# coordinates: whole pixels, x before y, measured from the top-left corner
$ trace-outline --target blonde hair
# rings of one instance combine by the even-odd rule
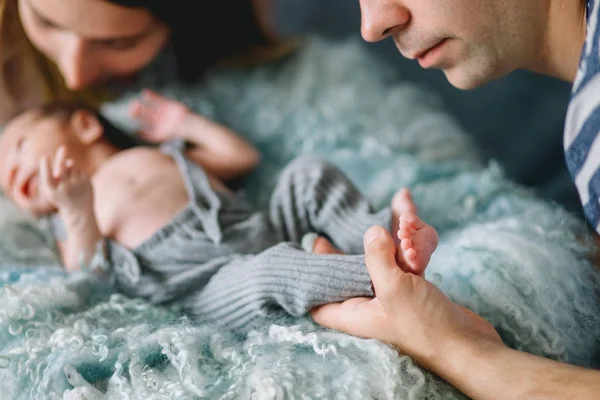
[[[102,101],[108,98],[108,94],[97,91],[86,90],[75,92],[68,89],[61,74],[53,63],[36,49],[28,39],[22,27],[18,10],[17,0],[0,0],[0,124],[4,123],[13,116],[25,109],[36,106],[48,101],[78,101],[96,109]]]

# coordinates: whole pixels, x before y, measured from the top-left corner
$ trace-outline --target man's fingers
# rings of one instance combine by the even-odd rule
[[[369,228],[364,237],[365,255],[365,262],[372,280],[376,292],[376,296],[380,298],[387,298],[392,295],[398,290],[396,284],[398,276],[404,273],[397,264],[396,257],[396,246],[388,231],[381,227],[377,226]]]
[[[382,316],[382,311],[376,299],[366,298],[353,298],[341,303],[333,303],[324,305],[311,310],[310,313],[315,322],[322,326],[344,332],[355,336],[371,338],[377,338],[379,325],[377,322]]]

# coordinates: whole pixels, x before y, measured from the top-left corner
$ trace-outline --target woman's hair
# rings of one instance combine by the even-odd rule
[[[247,54],[254,48],[263,47],[274,43],[266,37],[258,22],[257,13],[252,0],[211,0],[205,1],[183,0],[103,0],[122,6],[136,8],[144,8],[167,25],[171,31],[171,38],[170,42],[175,54],[178,78],[187,82],[197,81],[209,67],[219,61]]]
[[[109,98],[108,93],[102,90],[87,90],[75,92],[68,89],[58,68],[40,52],[35,47],[28,39],[22,27],[18,10],[17,0],[0,0],[0,125],[24,110],[49,100],[74,101],[87,104],[96,107]]]

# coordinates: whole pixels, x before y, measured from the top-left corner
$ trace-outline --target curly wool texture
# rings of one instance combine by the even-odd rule
[[[589,261],[589,245],[576,239],[585,235],[582,223],[559,208],[546,203],[505,179],[496,165],[482,166],[456,122],[445,113],[436,98],[409,83],[398,83],[391,72],[373,61],[355,41],[338,45],[315,41],[289,60],[252,70],[229,70],[212,74],[204,87],[161,86],[156,74],[143,83],[176,98],[243,133],[262,150],[263,164],[244,186],[257,204],[265,204],[279,169],[297,154],[316,153],[338,164],[377,205],[383,205],[400,186],[411,187],[423,218],[440,230],[440,244],[426,273],[448,296],[487,317],[511,346],[548,357],[587,366],[594,365],[599,349],[600,315],[598,301],[598,273]],[[299,398],[328,399],[430,399],[463,398],[458,392],[382,343],[322,330],[307,319],[266,320],[263,328],[240,337],[205,326],[192,326],[174,310],[161,309],[114,293],[110,287],[84,273],[67,276],[51,264],[43,232],[12,214],[2,220],[0,291],[0,384],[5,398],[16,399],[276,399]],[[106,114],[124,126],[133,126],[125,117],[126,98],[106,108]],[[9,245],[15,243],[24,251],[16,252]]]

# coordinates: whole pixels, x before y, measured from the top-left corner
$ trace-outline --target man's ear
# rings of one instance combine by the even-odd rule
[[[101,138],[104,132],[103,127],[94,114],[86,110],[77,110],[72,114],[70,124],[73,131],[84,144],[92,144]]]

